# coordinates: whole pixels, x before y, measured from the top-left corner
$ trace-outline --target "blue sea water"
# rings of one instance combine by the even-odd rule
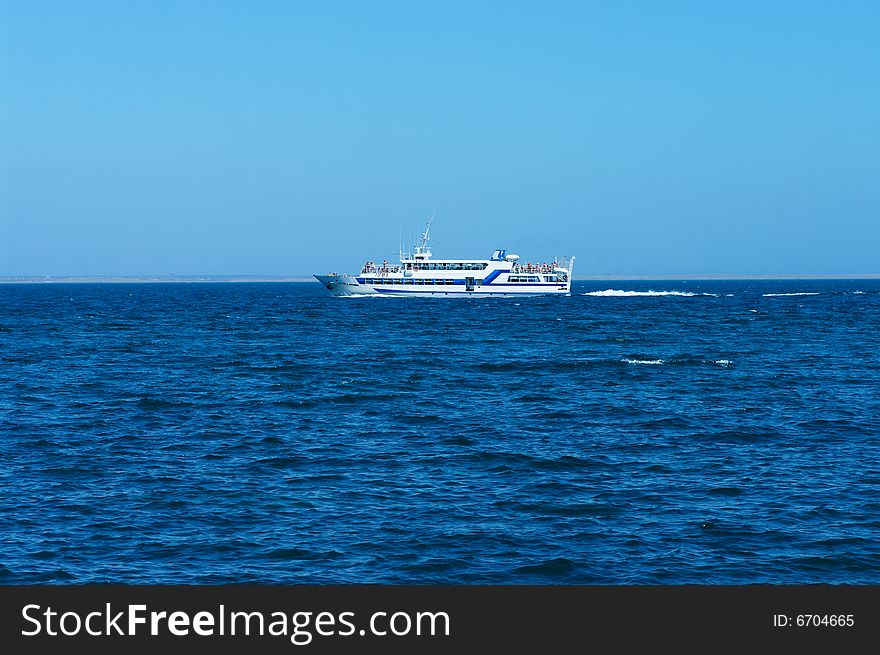
[[[576,282],[570,298],[469,300],[331,297],[319,284],[0,284],[0,583],[574,583],[603,584],[880,583],[880,280]]]

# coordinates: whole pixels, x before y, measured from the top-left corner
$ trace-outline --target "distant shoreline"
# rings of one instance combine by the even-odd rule
[[[8,276],[0,277],[0,284],[43,284],[58,283],[69,284],[73,283],[112,284],[127,283],[131,284],[178,283],[319,283],[311,276],[248,276],[196,275],[192,276]],[[574,275],[574,281],[637,281],[742,280],[842,280],[880,279],[880,273],[870,274],[693,274],[657,275]]]

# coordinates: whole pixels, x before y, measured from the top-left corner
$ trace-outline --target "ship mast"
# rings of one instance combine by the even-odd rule
[[[416,258],[423,259],[431,257],[431,252],[428,245],[430,229],[436,212],[436,207],[427,221],[425,230],[421,237],[421,244],[415,248],[414,257]]]

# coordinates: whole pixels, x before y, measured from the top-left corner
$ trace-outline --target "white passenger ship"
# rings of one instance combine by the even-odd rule
[[[313,276],[333,294],[342,296],[363,295],[430,297],[469,297],[570,295],[574,258],[546,263],[520,263],[518,256],[503,249],[495,250],[490,259],[434,259],[428,244],[431,224],[430,218],[418,244],[408,256],[401,251],[400,264],[390,265],[386,260],[380,264],[368,260],[358,275],[333,273]]]

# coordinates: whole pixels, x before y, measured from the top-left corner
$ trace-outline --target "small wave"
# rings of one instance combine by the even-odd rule
[[[633,364],[658,365],[664,364],[666,360],[660,359],[652,360],[630,359],[627,358],[620,360],[626,363]]]
[[[853,295],[865,295],[865,292],[861,291],[855,291],[854,290]]]
[[[724,367],[728,367],[733,364],[733,360],[723,359],[719,359],[717,360],[713,360],[713,363],[720,366]]]
[[[280,560],[284,561],[293,560],[306,560],[310,561],[317,560],[325,560],[337,558],[342,554],[335,550],[327,552],[323,552],[294,547],[290,548],[280,548],[263,553],[263,557],[272,560]]]
[[[525,574],[531,574],[552,577],[564,576],[571,573],[577,569],[577,564],[568,558],[561,557],[545,561],[537,564],[522,566],[514,570],[516,573]]]
[[[652,290],[646,291],[628,291],[616,289],[605,289],[607,290],[587,292],[582,295],[586,296],[607,297],[648,297],[671,296],[685,297],[706,296],[717,297],[717,294],[676,291],[656,291]]]
[[[774,297],[797,296],[807,296],[820,295],[819,292],[795,292],[793,293],[769,293],[761,294],[765,297]]]
[[[194,405],[188,401],[167,400],[150,396],[144,396],[135,403],[139,408],[146,409],[156,409],[181,407],[190,407]]]

